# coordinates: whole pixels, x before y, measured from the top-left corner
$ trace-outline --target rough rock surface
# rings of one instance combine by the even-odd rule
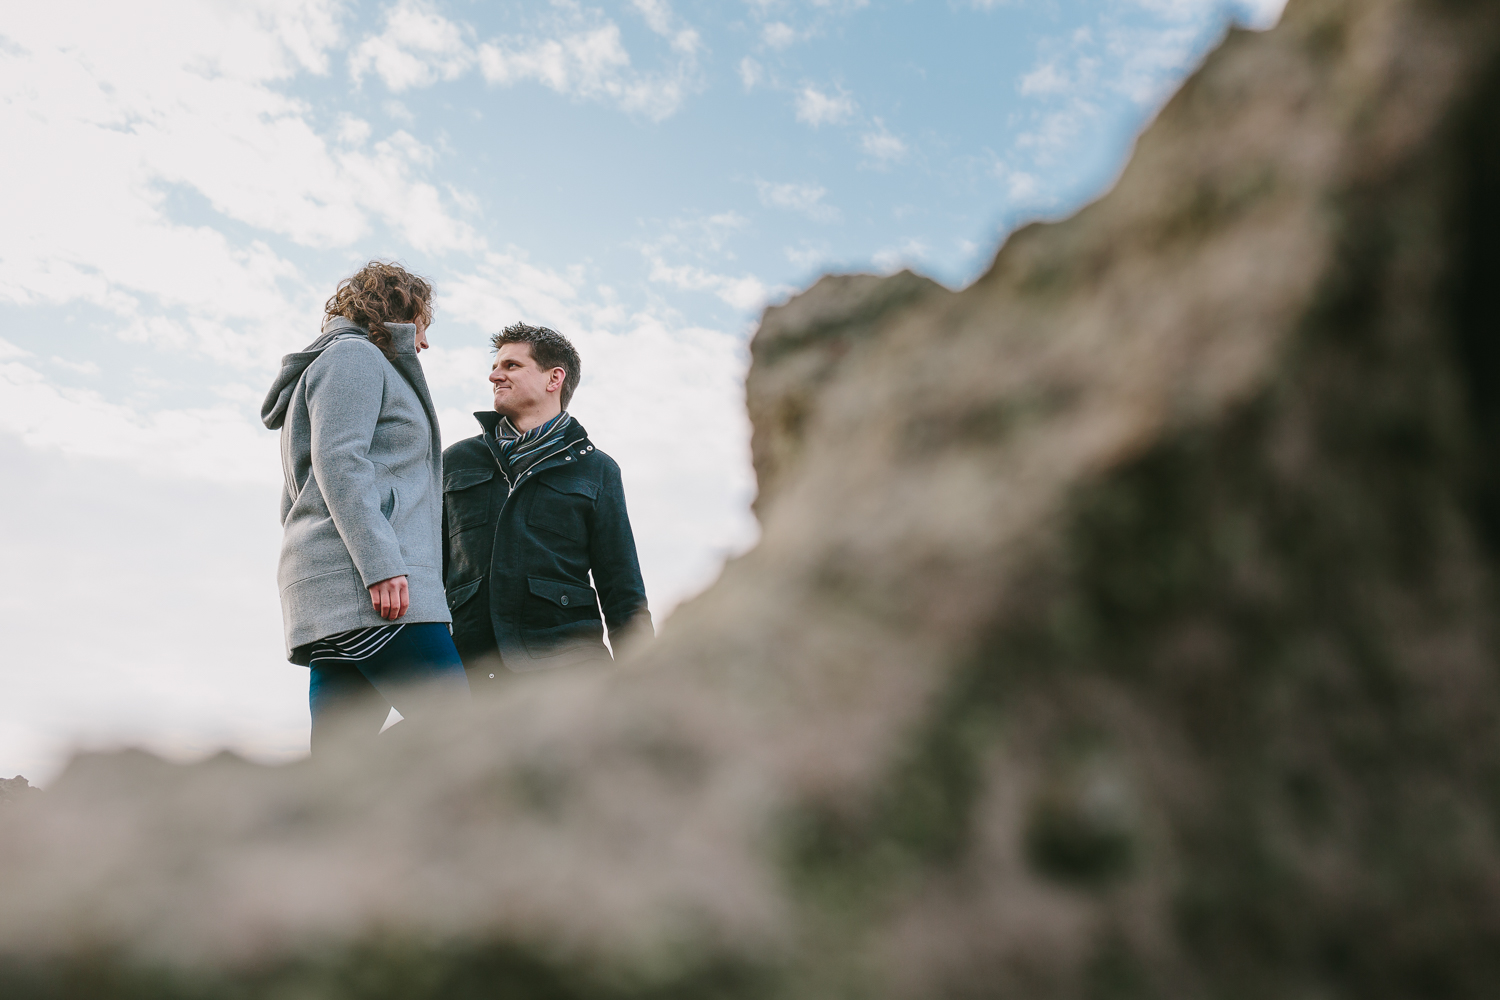
[[[27,997],[1493,997],[1500,982],[1500,712],[1495,581],[1500,554],[1500,323],[1500,5],[1478,0],[1292,0],[1277,30],[1233,34],[1161,113],[1113,192],[1069,221],[1019,231],[976,285],[953,294],[914,277],[828,279],[765,318],[748,385],[764,538],[619,671],[524,678],[471,721],[382,741],[375,753],[269,770],[225,756],[185,768],[137,754],[80,757],[38,803],[0,815],[0,994]]]
[[[10,779],[0,779],[0,807],[13,803],[31,800],[37,790],[31,787],[25,777],[18,775]]]

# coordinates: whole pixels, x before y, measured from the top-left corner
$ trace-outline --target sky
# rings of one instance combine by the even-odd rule
[[[307,752],[306,670],[284,661],[277,585],[279,446],[257,415],[281,356],[312,341],[335,284],[370,258],[396,259],[434,282],[437,308],[423,360],[448,444],[478,431],[471,412],[489,407],[487,336],[517,319],[552,326],[574,339],[585,365],[572,413],[621,465],[649,597],[659,623],[757,538],[742,383],[758,315],[828,272],[917,270],[957,289],[980,275],[1017,224],[1065,215],[1109,189],[1141,128],[1231,25],[1270,28],[1286,0],[140,0],[129,5],[55,0],[0,11],[0,518],[0,616],[0,773],[46,783],[76,748],[138,744],[180,760],[227,748],[270,763]]]

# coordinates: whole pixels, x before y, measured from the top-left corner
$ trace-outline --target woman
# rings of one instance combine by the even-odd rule
[[[436,415],[417,355],[425,347],[432,297],[430,284],[395,264],[373,261],[342,283],[326,305],[322,335],[303,352],[286,356],[261,412],[267,428],[280,429],[285,486],[280,510],[284,531],[278,574],[289,660],[309,667],[313,752],[328,741],[331,723],[374,737],[393,706],[405,717],[419,719],[435,705],[468,700],[468,684],[449,631],[441,568],[441,446]]]

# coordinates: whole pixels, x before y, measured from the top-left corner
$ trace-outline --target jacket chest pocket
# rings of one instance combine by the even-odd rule
[[[562,478],[540,479],[536,484],[526,519],[528,526],[586,544],[595,500],[598,493],[598,485],[588,481]]]
[[[455,535],[468,528],[487,523],[489,519],[489,509],[495,472],[491,469],[461,469],[446,473],[444,480],[444,502],[449,534]]]

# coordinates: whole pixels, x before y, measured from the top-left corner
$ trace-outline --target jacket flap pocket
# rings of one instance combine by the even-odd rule
[[[477,468],[479,469],[460,469],[447,472],[444,479],[444,488],[445,492],[465,489],[493,479],[494,469]]]
[[[595,592],[590,587],[541,578],[529,577],[529,589],[532,594],[563,607],[575,608],[580,607],[591,608],[596,606]]]
[[[483,582],[483,577],[457,586],[447,590],[447,602],[450,610],[458,607],[473,597]]]
[[[598,483],[590,480],[557,476],[550,476],[540,480],[546,485],[559,492],[586,496],[592,500],[597,499],[600,487]]]

